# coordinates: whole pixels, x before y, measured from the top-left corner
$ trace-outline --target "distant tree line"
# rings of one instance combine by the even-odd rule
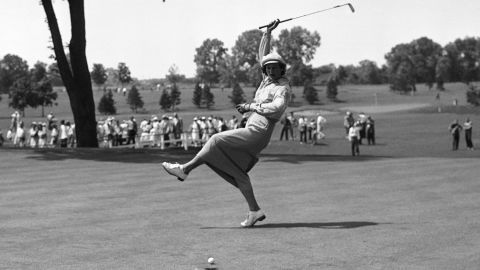
[[[419,38],[410,42],[396,45],[385,55],[386,63],[380,67],[372,60],[362,60],[356,65],[338,65],[330,64],[314,68],[309,64],[320,45],[320,35],[298,26],[288,30],[282,30],[277,39],[272,40],[273,47],[289,63],[287,73],[293,86],[304,86],[303,98],[312,105],[319,100],[315,85],[325,85],[327,90],[326,97],[335,100],[337,93],[337,84],[389,84],[392,91],[403,93],[417,90],[415,85],[422,83],[443,91],[445,82],[463,82],[467,84],[480,80],[480,38],[468,37],[456,40],[443,46],[426,37]],[[177,66],[172,65],[162,83],[159,105],[162,110],[174,110],[181,101],[181,93],[177,83],[184,82],[195,82],[194,93],[192,103],[198,107],[210,109],[214,104],[214,97],[210,90],[211,86],[216,86],[232,88],[230,99],[233,105],[245,101],[245,97],[241,85],[257,86],[261,80],[261,72],[257,57],[262,31],[256,29],[244,32],[238,37],[230,53],[222,41],[215,39],[207,39],[197,48],[194,58],[197,67],[196,78],[190,79],[179,73]],[[27,107],[37,108],[49,106],[55,105],[56,95],[52,87],[62,85],[56,62],[48,66],[44,63],[38,62],[31,70],[21,57],[7,53],[0,61],[0,93],[8,94],[10,107],[23,111]],[[116,68],[105,68],[101,63],[94,63],[90,72],[92,82],[99,89],[105,89],[105,85],[125,86],[139,83],[132,77],[128,66],[121,61]],[[144,106],[136,86],[130,100],[131,111],[136,111]],[[474,105],[476,96],[480,96],[475,86],[471,86],[467,98]],[[112,110],[101,110],[100,113],[112,113]],[[106,90],[104,99],[108,100],[110,95]]]

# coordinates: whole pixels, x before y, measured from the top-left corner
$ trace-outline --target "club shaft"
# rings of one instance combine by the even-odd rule
[[[345,3],[347,4],[337,5],[333,7],[328,8],[316,11],[306,14],[291,18],[280,21],[279,23],[281,23],[292,20],[297,19],[299,18],[309,16],[318,13],[333,9],[348,5],[351,11],[354,12],[355,12],[353,6],[349,3]],[[266,27],[269,25],[263,25],[258,28],[261,29]]]

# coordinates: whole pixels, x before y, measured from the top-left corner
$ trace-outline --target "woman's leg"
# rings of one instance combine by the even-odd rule
[[[189,174],[192,170],[205,163],[199,156],[195,156],[194,158],[186,163],[181,165],[182,168],[185,174]]]
[[[249,180],[247,181],[238,181],[239,186],[238,187],[240,191],[246,200],[250,211],[256,211],[260,210],[260,208],[256,200],[251,182]]]

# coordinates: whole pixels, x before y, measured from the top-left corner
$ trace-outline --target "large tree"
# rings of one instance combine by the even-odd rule
[[[390,89],[394,91],[404,92],[415,91],[416,89],[415,85],[416,81],[415,65],[412,56],[412,47],[408,44],[399,44],[392,48],[390,52],[385,55],[387,61],[388,69],[388,74],[390,85]]]
[[[48,76],[52,86],[59,86],[63,87],[64,86],[63,83],[59,70],[58,65],[55,61],[48,66]]]
[[[118,65],[118,79],[120,82],[122,86],[123,89],[124,85],[129,83],[133,80],[131,76],[131,73],[128,67],[125,63],[121,62]]]
[[[0,61],[0,93],[8,93],[11,87],[12,87],[16,80],[24,77],[28,76],[29,70],[27,62],[17,55],[7,54]]]
[[[107,81],[108,77],[106,70],[103,65],[104,64],[100,64],[94,63],[93,66],[91,73],[91,76],[94,83],[99,87],[101,86]]]
[[[238,72],[237,70],[236,80],[239,82],[243,82],[248,83],[251,85],[256,85],[261,79],[261,72],[258,57],[258,50],[262,35],[263,35],[262,31],[257,29],[249,30],[244,32],[238,37],[232,50],[232,55],[234,62],[237,66]]]
[[[415,79],[417,83],[425,83],[431,88],[435,81],[435,71],[438,59],[442,51],[442,47],[437,43],[426,37],[422,37],[413,41],[410,43],[411,49],[411,58],[415,68]]]
[[[308,63],[312,60],[315,54],[316,50],[320,45],[320,35],[315,31],[312,33],[306,29],[299,26],[295,26],[290,31],[285,29],[280,32],[278,39],[274,40],[273,44],[277,51],[291,67],[288,74],[290,78],[293,78],[293,85],[303,85],[306,80],[312,80],[313,71],[311,67],[306,65]]]
[[[448,57],[448,53],[444,50],[444,51],[437,61],[435,69],[435,74],[436,86],[437,90],[445,90],[444,87],[444,82],[449,81],[450,77],[450,71],[451,67],[450,60]]]
[[[300,61],[303,63],[309,63],[313,58],[316,52],[316,50],[320,45],[320,35],[315,31],[312,33],[306,29],[299,26],[295,26],[290,31],[285,29],[280,32],[278,39],[273,42],[274,47],[276,47],[277,51],[285,60],[288,64]]]
[[[222,87],[232,87],[233,83],[239,81],[245,81],[246,76],[245,75],[246,73],[241,70],[240,71],[239,65],[234,58],[228,55],[227,54],[225,58],[219,66],[220,82],[222,83]]]
[[[367,60],[363,60],[359,62],[359,66],[357,69],[357,73],[359,81],[359,83],[366,84],[381,84],[382,82],[381,71],[378,67],[376,63],[373,61]]]
[[[44,107],[49,106],[58,105],[54,101],[56,100],[58,95],[53,89],[48,73],[46,64],[38,61],[30,71],[31,85],[31,89],[32,93],[30,106],[34,108],[41,106],[41,116],[44,117]]]
[[[25,115],[24,111],[29,105],[32,99],[31,82],[30,78],[28,76],[24,76],[24,77],[17,79],[10,88],[9,93],[9,106],[20,112],[23,116]]]
[[[450,57],[450,62],[452,65],[452,79],[455,81],[460,81],[464,82],[468,84],[473,81],[480,80],[480,38],[467,37],[463,39],[456,39],[453,43],[447,44],[446,49]]]
[[[68,0],[71,26],[71,38],[68,46],[70,54],[70,66],[64,50],[63,43],[55,12],[51,0],[41,0],[44,9],[51,34],[55,55],[60,73],[68,94],[76,128],[77,147],[98,147],[95,111],[95,106],[92,89],[91,79],[86,56],[86,40],[85,25],[84,0]]]
[[[17,78],[9,90],[9,106],[17,110],[21,111],[23,115],[26,107],[36,108],[40,106],[42,108],[41,115],[44,116],[44,106],[52,106],[57,97],[57,93],[54,92],[47,73],[47,64],[38,61],[31,70],[21,78]]]
[[[220,63],[223,61],[227,50],[224,46],[223,42],[217,39],[206,39],[199,48],[196,48],[196,52],[194,60],[197,66],[197,77],[202,81],[211,85],[218,83],[220,78],[219,67]]]

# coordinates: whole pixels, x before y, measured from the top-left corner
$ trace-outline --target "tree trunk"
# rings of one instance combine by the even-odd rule
[[[42,0],[42,4],[44,8],[52,37],[56,58],[60,73],[68,94],[75,124],[77,147],[98,147],[98,143],[96,131],[95,106],[91,81],[85,50],[86,46],[85,31],[84,0],[69,0],[71,27],[72,38],[69,45],[70,55],[70,66],[63,48],[63,44],[57,21],[51,0]]]

